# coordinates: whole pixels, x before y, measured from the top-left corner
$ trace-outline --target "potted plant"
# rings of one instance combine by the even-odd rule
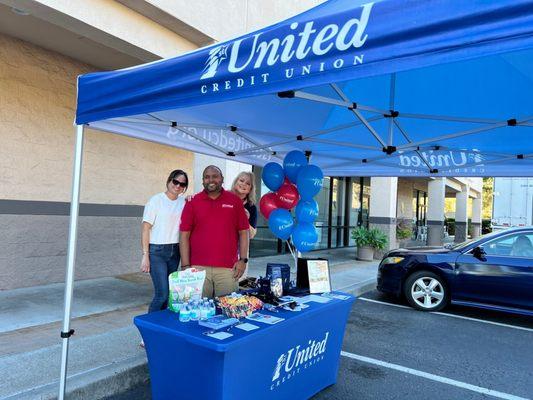
[[[352,237],[355,241],[357,246],[357,259],[365,261],[372,261],[373,259],[375,250],[384,250],[388,241],[386,235],[378,229],[367,229],[362,226],[352,230]]]
[[[401,242],[411,238],[413,234],[412,228],[401,223],[397,225],[396,230],[396,235],[397,239]]]

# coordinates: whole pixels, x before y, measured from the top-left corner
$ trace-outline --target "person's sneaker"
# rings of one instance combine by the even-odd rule
[[[144,340],[143,342],[141,339],[141,342],[139,344],[140,347],[145,348]]]

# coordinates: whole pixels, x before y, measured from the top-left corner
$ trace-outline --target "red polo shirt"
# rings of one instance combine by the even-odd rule
[[[233,193],[223,190],[217,199],[211,199],[205,190],[199,193],[186,203],[181,218],[180,231],[190,232],[190,265],[232,268],[238,258],[238,231],[249,230],[249,225],[241,199]]]

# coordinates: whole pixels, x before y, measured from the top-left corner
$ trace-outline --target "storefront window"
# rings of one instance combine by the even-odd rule
[[[345,203],[345,178],[332,178],[332,183],[333,185],[331,207],[332,207],[331,220],[331,247],[343,247],[344,227]]]
[[[328,220],[330,209],[330,201],[329,197],[331,180],[329,177],[325,177],[323,183],[323,188],[315,198],[318,204],[319,208],[319,215],[315,223],[315,226],[318,232],[319,242],[315,248],[319,249],[327,248],[328,244],[328,230],[329,224]]]

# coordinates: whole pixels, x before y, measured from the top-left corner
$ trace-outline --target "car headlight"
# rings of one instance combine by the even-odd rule
[[[395,256],[397,257],[386,257],[382,262],[382,264],[396,264],[404,260],[404,257],[399,257]]]

